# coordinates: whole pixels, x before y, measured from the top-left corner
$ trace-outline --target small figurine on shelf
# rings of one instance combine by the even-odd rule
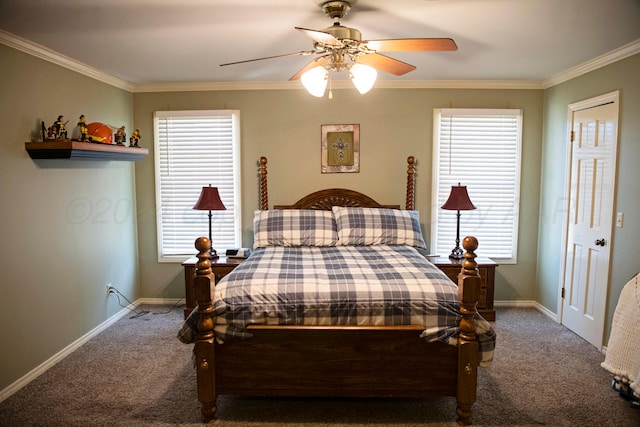
[[[53,129],[53,138],[56,139],[67,139],[67,132],[65,127],[68,122],[68,121],[64,122],[64,117],[63,115],[59,115],[57,119],[54,123],[52,127]]]
[[[140,130],[137,127],[132,134],[130,140],[130,147],[139,147],[138,143],[141,138]]]
[[[79,128],[80,134],[79,141],[87,141],[87,124],[85,120],[85,116],[81,115],[77,124],[78,128]]]
[[[115,136],[115,140],[117,145],[123,145],[126,140],[125,126],[124,125],[117,129]]]

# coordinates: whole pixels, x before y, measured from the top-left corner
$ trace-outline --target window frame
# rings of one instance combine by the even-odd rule
[[[240,110],[180,110],[178,111],[155,111],[153,116],[154,136],[154,150],[156,213],[156,237],[158,262],[163,263],[181,262],[197,253],[194,246],[195,239],[200,236],[208,236],[209,228],[209,222],[208,211],[197,211],[192,208],[198,199],[202,188],[210,184],[219,187],[221,198],[227,209],[226,211],[212,211],[212,244],[219,254],[224,254],[229,247],[240,247],[242,239],[240,179],[241,175],[240,164]],[[205,176],[196,183],[178,194],[188,194],[188,202],[184,201],[179,209],[184,209],[184,215],[192,226],[194,233],[190,241],[191,250],[185,249],[183,253],[176,253],[165,248],[164,224],[172,221],[163,221],[162,190],[163,168],[161,164],[162,158],[161,145],[166,143],[161,140],[160,121],[165,119],[176,118],[196,118],[200,117],[231,117],[231,134],[229,141],[231,145],[232,169],[231,174],[225,177],[233,184],[224,186],[218,185],[213,175]],[[227,227],[226,232],[232,234],[233,245],[216,245],[216,216],[231,215],[233,224],[231,228]],[[198,171],[199,178],[202,174],[199,170],[195,161],[193,171]]]
[[[521,193],[522,158],[522,136],[523,111],[519,109],[448,108],[434,109],[433,170],[430,249],[433,252],[446,257],[455,245],[456,223],[457,216],[455,211],[447,211],[440,208],[447,199],[452,185],[466,185],[471,200],[478,209],[470,211],[461,211],[460,239],[470,234],[479,238],[479,253],[503,264],[516,264],[518,252],[519,216]],[[443,149],[450,148],[453,141],[450,133],[446,137],[440,134],[442,129],[442,117],[449,116],[467,117],[471,116],[486,117],[508,116],[515,120],[515,145],[513,153],[515,160],[515,172],[509,186],[513,187],[513,192],[507,200],[506,196],[501,199],[502,203],[514,203],[509,214],[514,216],[511,231],[510,256],[498,255],[491,252],[491,248],[482,251],[482,223],[488,220],[491,225],[492,208],[482,209],[482,205],[501,206],[490,199],[491,193],[488,189],[483,191],[480,182],[483,176],[465,175],[459,170],[445,177],[448,172],[441,170],[441,146],[446,145]],[[442,237],[452,232],[440,233],[441,242],[438,241],[439,225],[450,227],[453,223],[453,238]],[[493,216],[494,224],[501,224],[504,219],[504,214]],[[473,168],[482,168],[486,163],[481,161],[473,164]],[[504,228],[499,225],[492,225],[499,235]],[[498,170],[489,166],[485,172],[490,176],[490,170]],[[450,244],[451,248],[446,252],[440,253]],[[453,154],[445,158],[451,161]],[[455,170],[455,163],[450,163]],[[509,164],[505,159],[503,164]],[[474,192],[476,197],[474,202]]]

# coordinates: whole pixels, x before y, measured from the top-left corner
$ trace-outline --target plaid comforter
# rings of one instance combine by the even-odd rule
[[[400,325],[417,324],[426,326],[420,337],[430,341],[439,340],[455,344],[459,330],[458,325],[460,318],[457,286],[413,247],[374,245],[370,246],[308,247],[267,247],[254,250],[251,256],[216,284],[213,300],[216,339],[221,343],[232,338],[248,338],[252,335],[246,329],[250,324],[297,325]],[[482,367],[491,364],[495,342],[495,335],[489,323],[478,315],[477,326],[480,348],[479,361]],[[183,342],[193,342],[197,333],[197,311],[194,310],[178,335]]]

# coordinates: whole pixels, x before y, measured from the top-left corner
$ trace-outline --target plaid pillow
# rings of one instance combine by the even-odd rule
[[[254,218],[254,248],[269,246],[335,246],[338,240],[337,228],[331,211],[321,210],[304,210],[287,209],[283,210],[275,210],[255,211]]]
[[[421,248],[426,248],[419,222],[419,212],[414,210],[405,210],[374,208],[340,207],[332,207],[337,227],[337,231],[339,239],[337,245],[406,245]]]

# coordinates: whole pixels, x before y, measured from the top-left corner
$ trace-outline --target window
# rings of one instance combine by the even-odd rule
[[[447,199],[453,185],[467,186],[468,194],[477,210],[461,211],[460,236],[473,235],[479,239],[479,253],[484,256],[515,263],[517,259],[517,239],[519,206],[522,111],[514,109],[497,110],[489,109],[436,109],[434,120],[434,168],[431,251],[447,257],[455,245],[457,212],[440,209]]]
[[[231,110],[212,111],[159,111],[154,114],[157,230],[158,252],[159,261],[173,261],[193,255],[196,251],[194,247],[195,238],[209,235],[208,211],[193,210],[194,206],[200,195],[202,187],[211,185],[218,188],[221,199],[226,207],[225,211],[212,211],[212,244],[216,250],[223,253],[228,248],[241,246],[240,179],[240,164],[239,111]]]

